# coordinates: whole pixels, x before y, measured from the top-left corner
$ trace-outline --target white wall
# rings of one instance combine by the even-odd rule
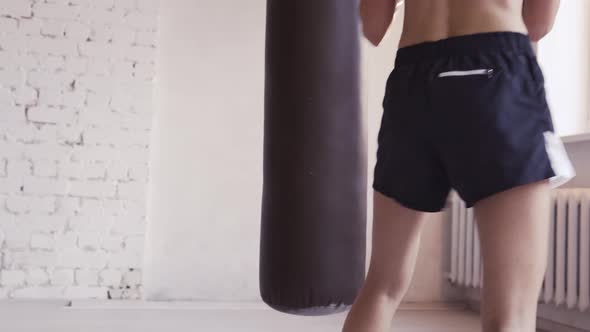
[[[165,4],[161,10],[157,88],[158,101],[152,143],[152,178],[148,217],[149,223],[145,270],[145,294],[149,299],[258,300],[258,264],[262,155],[265,2],[261,0],[245,3],[228,0],[191,1],[176,0]],[[365,44],[364,83],[369,128],[370,176],[375,162],[376,136],[382,111],[381,104],[386,79],[393,66],[402,21],[398,21],[386,40],[378,50]],[[414,285],[407,298],[413,300],[440,300],[442,290],[443,238],[441,215],[435,215],[425,234]]]
[[[157,106],[152,143],[152,177],[148,216],[148,241],[145,264],[145,285],[148,299],[258,300],[258,258],[262,178],[262,155],[264,76],[265,1],[205,0],[174,0],[164,2],[161,9],[158,63]]]
[[[148,175],[147,167],[149,135],[151,120],[151,83],[155,54],[156,0],[123,1],[65,0],[43,1],[21,0],[1,0],[0,8],[0,297],[29,298],[138,298],[140,290],[145,208],[145,185]]]
[[[590,132],[590,0],[567,0],[562,2],[553,31],[539,43],[539,59],[545,74],[547,95],[554,119],[556,130],[560,135],[569,135],[584,132]]]

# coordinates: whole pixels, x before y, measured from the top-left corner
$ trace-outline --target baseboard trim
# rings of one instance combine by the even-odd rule
[[[259,301],[247,302],[225,302],[191,301],[153,301],[131,300],[72,300],[70,304],[66,307],[71,310],[82,309],[123,309],[137,309],[148,310],[152,309],[163,310],[273,310],[264,303]],[[468,306],[463,302],[402,302],[397,310],[404,311],[425,311],[466,310]]]
[[[58,308],[68,306],[71,301],[64,299],[0,299],[0,312],[2,312],[3,308],[16,308],[20,307],[27,308],[35,307],[50,308]]]
[[[574,327],[565,325],[549,320],[541,318],[537,318],[537,328],[545,332],[586,332],[590,330],[585,329],[581,329]]]
[[[590,316],[588,311],[584,312],[580,312],[575,310],[567,310],[563,308],[552,305],[544,304],[538,304],[537,328],[544,331],[557,332],[590,332]],[[469,310],[480,312],[480,289],[470,288],[464,288],[464,292]]]
[[[112,309],[123,310],[128,309],[137,310],[135,309],[148,310],[152,309],[155,310],[271,310],[264,302],[225,302],[203,301],[155,301],[133,300],[73,300],[69,309]]]

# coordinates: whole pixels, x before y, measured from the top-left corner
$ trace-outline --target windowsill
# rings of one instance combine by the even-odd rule
[[[580,133],[582,134],[577,134],[571,135],[561,136],[561,140],[566,144],[569,143],[586,142],[590,142],[590,133]]]

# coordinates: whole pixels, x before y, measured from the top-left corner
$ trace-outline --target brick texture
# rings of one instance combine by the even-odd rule
[[[145,190],[149,176],[148,159],[152,89],[156,44],[158,0],[1,0],[0,5],[0,298],[68,298],[133,299],[141,296],[141,262],[145,224]]]

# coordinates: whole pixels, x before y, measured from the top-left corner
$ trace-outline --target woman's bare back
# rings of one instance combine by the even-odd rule
[[[510,31],[527,33],[527,28],[523,19],[523,0],[404,0],[405,16],[402,36],[400,42],[400,47],[406,46],[426,41],[432,41],[444,39],[453,36],[485,32],[500,31]]]

